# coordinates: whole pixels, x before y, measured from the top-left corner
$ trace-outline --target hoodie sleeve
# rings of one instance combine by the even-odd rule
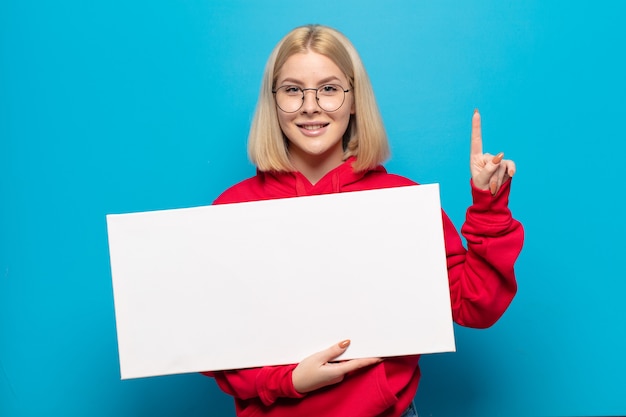
[[[489,191],[479,190],[472,184],[473,205],[467,209],[466,218],[461,231],[467,242],[467,251],[463,246],[461,239],[449,218],[444,214],[444,233],[446,244],[447,262],[450,285],[453,318],[456,323],[467,327],[484,328],[491,326],[500,318],[511,302],[517,290],[514,268],[514,264],[522,248],[524,237],[522,224],[513,218],[507,204],[512,181],[508,180],[494,197]]]
[[[247,400],[258,398],[266,406],[273,404],[279,397],[300,398],[305,397],[294,389],[292,378],[292,373],[296,365],[292,365],[276,366],[213,372],[204,372],[203,374],[207,376],[214,377],[219,387],[226,393],[238,399]]]

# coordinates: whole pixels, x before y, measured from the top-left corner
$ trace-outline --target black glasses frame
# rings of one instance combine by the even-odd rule
[[[327,112],[333,112],[339,110],[343,105],[345,101],[345,94],[351,91],[350,89],[344,89],[344,87],[338,84],[326,84],[316,88],[302,88],[297,86],[291,85],[285,85],[271,91],[274,95],[276,104],[283,112],[288,113],[294,113],[300,110],[304,104],[305,94],[306,91],[315,91],[315,96],[317,104],[321,109]],[[276,94],[280,89],[287,88],[291,88],[293,87],[297,88],[301,92],[302,96],[302,101],[299,107],[295,110],[291,111],[287,111],[282,108],[278,103],[276,99]],[[333,110],[327,110],[322,107],[319,103],[319,98],[318,94],[321,89],[327,86],[331,86],[338,87],[344,94],[341,104],[337,108]]]

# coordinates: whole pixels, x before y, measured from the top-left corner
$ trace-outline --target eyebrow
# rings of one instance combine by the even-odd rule
[[[318,85],[323,85],[333,81],[340,83],[343,81],[338,78],[339,77],[334,76],[330,76],[319,81]],[[280,85],[290,84],[289,83],[296,85],[305,85],[300,80],[293,78],[287,78],[281,81]]]

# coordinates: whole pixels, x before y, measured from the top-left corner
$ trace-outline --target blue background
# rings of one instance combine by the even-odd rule
[[[255,173],[246,156],[246,138],[266,58],[277,41],[294,26],[315,21],[336,27],[352,38],[369,71],[394,150],[388,169],[421,182],[440,182],[444,207],[459,228],[470,200],[468,164],[470,121],[474,107],[482,109],[485,151],[504,152],[518,164],[510,206],[524,224],[528,238],[517,266],[519,294],[504,317],[491,330],[456,329],[458,353],[423,357],[423,377],[416,401],[422,416],[533,416],[624,415],[626,411],[626,279],[623,266],[626,230],[623,208],[626,95],[625,2],[443,1],[338,2],[238,1],[2,0],[0,10],[0,416],[233,416],[233,404],[210,379],[195,374],[120,381],[105,219],[106,214],[209,204],[223,189]]]

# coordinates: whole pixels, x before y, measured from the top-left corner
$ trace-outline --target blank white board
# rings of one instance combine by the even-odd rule
[[[296,363],[307,356],[345,339],[353,341],[343,358],[379,357],[455,351],[438,184],[375,190],[243,203],[137,213],[108,215],[107,220],[121,372],[123,379],[172,374]]]

